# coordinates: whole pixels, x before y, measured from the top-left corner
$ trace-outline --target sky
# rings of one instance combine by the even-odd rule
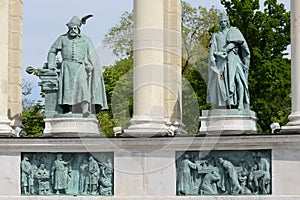
[[[67,32],[66,24],[74,15],[81,17],[85,16],[87,14],[93,14],[94,16],[88,20],[86,24],[81,27],[82,33],[90,37],[98,50],[100,59],[101,65],[112,65],[115,61],[110,50],[106,48],[102,45],[102,40],[104,39],[104,35],[108,33],[109,29],[117,24],[122,14],[126,11],[132,11],[133,7],[133,0],[23,0],[23,79],[26,81],[32,82],[34,86],[32,94],[27,97],[37,100],[40,99],[40,88],[38,85],[39,79],[35,76],[26,74],[25,70],[27,66],[32,66],[36,68],[42,68],[43,64],[47,61],[47,54],[52,43],[56,40],[58,36]],[[194,7],[200,5],[209,8],[214,7],[222,11],[224,9],[219,0],[184,0]],[[278,0],[285,4],[287,9],[289,10],[290,0]]]

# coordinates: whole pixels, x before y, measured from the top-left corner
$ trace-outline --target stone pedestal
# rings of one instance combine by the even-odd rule
[[[225,134],[242,134],[257,133],[257,129],[256,122],[257,120],[256,113],[250,110],[225,109],[216,109],[214,110],[203,110],[200,118],[201,124],[200,130],[200,134],[218,134],[216,135]]]
[[[240,199],[255,200],[275,200],[300,199],[299,181],[300,167],[300,135],[295,134],[291,135],[287,134],[279,135],[259,135],[225,136],[189,137],[181,137],[139,138],[31,138],[0,138],[0,160],[2,164],[0,170],[0,200],[49,200],[53,199],[58,200],[68,199],[85,200],[107,199],[122,200],[173,200],[177,199],[202,200],[236,200]],[[233,151],[257,151],[266,150],[271,153],[272,183],[272,189],[271,194],[265,195],[202,195],[178,196],[176,193],[176,161],[178,152],[195,151],[205,152],[216,151]],[[114,179],[114,191],[113,196],[106,197],[102,196],[69,196],[47,195],[40,196],[32,195],[22,195],[21,190],[21,175],[20,164],[22,155],[38,153],[44,154],[63,153],[69,154],[84,153],[88,153],[94,156],[102,152],[109,152],[113,153]],[[73,159],[73,164],[77,163],[77,159]],[[52,166],[47,165],[46,168],[50,170]],[[29,161],[34,160],[30,156]],[[67,156],[64,160],[68,161]]]
[[[95,118],[47,118],[43,121],[45,121],[45,127],[43,136],[46,137],[98,137],[100,136],[98,120]]]

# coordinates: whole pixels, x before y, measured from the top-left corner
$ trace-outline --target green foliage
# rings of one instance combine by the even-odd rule
[[[109,110],[105,110],[107,111],[102,111],[97,114],[97,117],[100,122],[100,124],[101,132],[108,137],[113,137],[114,135],[113,127],[116,127],[117,125],[116,121],[115,120],[112,115],[111,111]]]
[[[287,117],[290,112],[291,105],[290,104],[291,100],[290,95],[291,90],[290,73],[290,60],[285,57],[287,48],[290,43],[290,13],[286,11],[285,6],[281,3],[277,3],[277,0],[268,0],[264,1],[264,9],[260,10],[259,0],[230,0],[232,1],[221,0],[221,3],[225,6],[230,18],[231,25],[238,27],[244,35],[251,52],[251,58],[249,74],[249,82],[251,102],[251,108],[258,113],[258,125],[261,132],[270,132],[269,125],[273,122],[278,122],[284,125],[287,121]]]
[[[200,6],[196,8],[191,7],[188,3],[182,1],[182,55],[183,59],[182,64],[182,73],[184,78],[182,84],[182,115],[183,123],[186,125],[185,130],[190,134],[194,134],[198,133],[199,125],[199,118],[201,110],[211,108],[206,102],[206,92],[208,76],[208,71],[207,69],[208,65],[207,60],[209,49],[209,42],[212,33],[219,29],[217,13],[218,13],[216,9],[212,8],[208,10],[205,8]]]
[[[218,29],[218,22],[217,11],[214,7],[208,10],[205,8],[200,6],[196,8],[191,7],[188,3],[182,1],[182,54],[183,58],[182,71],[183,72],[187,69],[189,64],[193,64],[200,60],[207,59],[208,53],[208,46],[211,32]],[[203,67],[207,69],[207,65]]]
[[[101,112],[97,115],[101,123],[100,126],[104,134],[108,136],[113,136],[113,127],[117,126],[121,126],[123,129],[129,127],[129,121],[132,115],[133,107],[133,90],[132,92],[133,84],[133,74],[132,70],[133,66],[133,57],[129,57],[119,60],[114,66],[106,68],[103,74],[106,90],[109,109],[107,112]]]
[[[25,132],[26,132],[28,137],[37,137],[42,135],[43,134],[44,126],[44,105],[41,104],[41,101],[38,101],[36,104],[27,109],[23,111],[22,116],[22,123],[24,127]]]
[[[118,24],[110,29],[108,33],[105,36],[105,40],[104,38],[103,43],[107,46],[112,49],[113,53],[119,58],[126,57],[132,57],[133,55],[133,12],[125,12],[121,17],[119,24]]]

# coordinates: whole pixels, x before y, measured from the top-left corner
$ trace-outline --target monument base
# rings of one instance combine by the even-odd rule
[[[295,126],[291,126],[287,125],[286,126],[282,126],[280,130],[280,133],[300,133],[300,125]]]
[[[300,133],[300,113],[293,113],[288,117],[289,121],[286,125],[287,126],[282,126],[280,130],[281,133]]]
[[[257,129],[256,122],[257,120],[256,113],[250,110],[227,109],[216,109],[214,110],[203,110],[200,118],[201,124],[200,130],[200,134],[213,134],[217,135],[222,134],[222,135],[231,134],[229,135],[236,134],[242,134],[257,133]]]
[[[275,200],[300,199],[299,181],[300,167],[300,135],[296,134],[279,134],[275,135],[267,134],[261,135],[219,136],[195,137],[193,136],[181,137],[138,138],[76,138],[72,139],[68,138],[0,138],[0,159],[2,164],[0,170],[0,200],[63,200],[67,199],[82,200],[110,199],[115,200],[203,200],[239,200],[243,199],[252,200]],[[272,153],[269,161],[271,168],[271,192],[267,195],[259,195],[255,194],[245,195],[191,195],[181,196],[176,193],[177,189],[176,183],[177,177],[177,170],[176,163],[178,163],[177,154],[184,152],[193,152],[197,151],[199,155],[204,156],[209,152],[236,151],[243,152],[260,151],[266,150]],[[21,163],[25,154],[29,155],[29,161],[33,166],[40,167],[40,163],[46,161],[43,156],[52,158],[59,153],[63,155],[63,161],[70,161],[71,157],[75,158],[71,161],[72,167],[70,170],[71,178],[79,178],[79,167],[81,163],[77,155],[81,154],[91,155],[101,160],[103,158],[96,155],[109,152],[113,153],[113,196],[89,196],[79,195],[75,196],[57,195],[26,195],[22,194],[22,190]],[[50,159],[51,162],[44,166],[50,171],[54,160]],[[234,162],[235,158],[233,155],[232,157],[234,166],[241,167],[243,163]],[[69,182],[68,194],[71,186],[75,188],[78,183]],[[255,164],[248,161],[247,164],[251,166]],[[246,154],[245,159],[252,155]],[[50,181],[50,188],[54,187]],[[195,172],[195,168],[190,170]],[[37,192],[37,187],[33,189]],[[107,159],[104,155],[103,159]]]
[[[96,137],[100,136],[99,125],[98,120],[95,118],[47,118],[43,121],[45,121],[45,127],[43,136],[46,137]]]
[[[172,123],[167,121],[165,118],[161,117],[134,117],[130,120],[131,124],[128,128],[124,130],[124,134],[123,135],[127,137],[146,137],[165,136],[185,135],[188,133],[187,132],[183,130],[183,126],[182,122]]]

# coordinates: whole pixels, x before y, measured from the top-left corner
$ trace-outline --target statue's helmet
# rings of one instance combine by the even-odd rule
[[[75,16],[73,17],[72,18],[66,25],[69,27],[73,26],[77,26],[79,28],[82,24],[80,19],[78,18],[80,17]]]

